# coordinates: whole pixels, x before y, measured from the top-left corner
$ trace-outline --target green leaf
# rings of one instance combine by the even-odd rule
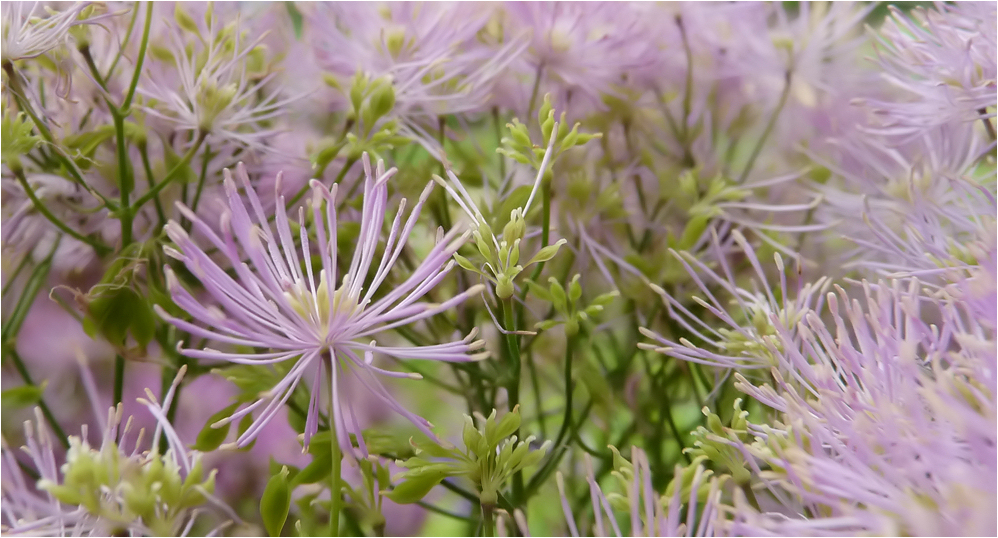
[[[539,299],[546,302],[553,302],[552,296],[550,292],[542,286],[533,281],[528,279],[526,281],[528,288],[529,292],[535,296]]]
[[[42,398],[46,383],[44,381],[41,386],[31,385],[25,385],[7,390],[3,390],[0,394],[0,403],[4,409],[21,408],[28,407],[37,404]]]
[[[422,472],[407,479],[385,495],[389,499],[398,504],[409,504],[417,502],[423,499],[429,491],[450,474],[448,472],[440,470],[441,471]]]
[[[213,428],[212,425],[219,421],[231,415],[238,407],[239,403],[235,403],[219,411],[210,417],[203,428],[198,434],[195,443],[191,448],[203,452],[209,452],[218,448],[225,440],[231,427],[229,422],[218,428]]]
[[[291,497],[291,493],[288,482],[289,470],[285,466],[280,472],[271,477],[267,484],[261,499],[260,508],[261,515],[265,528],[270,536],[280,536],[289,512]]]
[[[494,442],[495,444],[509,436],[519,429],[521,422],[521,418],[518,409],[513,410],[515,411],[506,414],[499,422],[494,431]],[[492,442],[490,439],[490,445]]]
[[[536,263],[540,263],[548,261],[554,257],[558,252],[561,246],[568,241],[564,239],[561,239],[554,244],[543,248],[523,266],[526,267]]]

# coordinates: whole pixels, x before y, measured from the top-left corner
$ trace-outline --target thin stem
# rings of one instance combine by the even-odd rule
[[[26,179],[22,170],[18,170],[13,173],[31,201],[35,209],[60,230],[77,240],[93,247],[98,254],[101,255],[108,253],[111,249],[93,240],[70,228],[51,212],[38,197]]]
[[[526,118],[530,118],[532,114],[537,99],[544,66],[542,62],[536,67],[535,78],[527,111]]]
[[[143,205],[154,198],[178,175],[182,168],[189,163],[206,138],[207,132],[201,131],[194,144],[177,165],[167,173],[167,175],[152,188],[150,189],[132,205],[131,211],[136,211]]]
[[[693,89],[693,63],[692,52],[685,27],[681,15],[675,15],[675,22],[679,28],[687,64],[687,70],[685,79],[684,94],[682,106],[683,112],[683,122],[681,126],[683,140],[684,152],[689,153],[688,149],[689,143],[689,119],[691,111],[691,105]]]
[[[342,453],[337,434],[335,411],[335,400],[334,373],[332,369],[336,367],[331,357],[326,351],[323,356],[329,369],[329,394],[330,400],[329,407],[328,424],[331,437],[331,460],[332,468],[330,476],[331,480],[331,488],[330,493],[331,499],[330,510],[329,536],[339,536],[339,522],[342,505],[341,480]]]
[[[417,501],[416,504],[425,509],[435,513],[443,515],[447,517],[463,521],[474,521],[470,517],[446,510],[435,505],[422,501]]]
[[[121,247],[123,248],[131,244],[134,213],[130,205],[130,198],[133,185],[133,179],[130,172],[124,129],[124,118],[119,111],[112,108],[111,112],[116,132],[116,143],[118,162],[118,168],[120,188],[120,205],[122,209],[120,220],[122,237]]]
[[[550,458],[538,472],[532,477],[527,486],[525,497],[522,502],[526,502],[556,467],[566,451],[567,447],[560,447],[570,431],[575,431],[572,415],[574,386],[572,382],[573,358],[576,341],[576,336],[572,336],[568,340],[566,347],[564,374],[565,407],[561,426],[554,443],[554,450]]]
[[[152,14],[153,2],[147,2],[146,16],[136,64],[132,79],[128,91],[120,109],[126,116],[129,112],[132,100],[136,91],[139,78],[140,78],[148,44],[152,20]]]
[[[737,180],[737,184],[742,184],[746,180],[754,165],[756,160],[775,125],[776,121],[785,105],[790,92],[792,79],[792,70],[788,69],[785,74],[785,83],[777,105],[762,134],[757,141],[749,160],[745,168]]]
[[[126,33],[122,42],[124,44],[129,42],[134,29],[135,24],[137,20],[140,3],[136,2],[132,10],[132,15],[129,22]],[[114,60],[108,70],[108,74],[105,78],[110,79],[112,76],[120,60],[124,56],[125,47],[121,46]]]
[[[18,334],[23,323],[38,291],[47,278],[55,252],[61,240],[57,239],[46,258],[35,268],[25,286],[10,316],[0,331],[0,336],[4,345],[13,344],[12,340]]]
[[[502,125],[500,121],[499,107],[493,107],[492,111],[496,141],[496,148],[502,148]],[[496,152],[496,154],[499,160],[499,176],[500,182],[505,180],[506,176],[506,162],[505,157],[502,153]]]
[[[147,181],[148,187],[153,188],[155,184],[148,154],[148,149],[147,144],[143,143],[138,144],[140,155]],[[154,203],[159,221],[161,226],[166,223],[166,216],[160,200],[157,195],[154,199]]]
[[[513,411],[519,404],[519,390],[521,374],[521,362],[518,336],[510,332],[505,335],[507,356],[511,376],[507,388],[509,409]],[[503,312],[506,331],[516,331],[516,325],[514,308],[512,299],[500,301]],[[523,475],[522,470],[515,473],[513,479],[513,497],[516,502],[522,498],[523,488]],[[514,435],[520,436],[518,428]]]
[[[114,406],[116,407],[123,401],[123,392],[124,378],[125,362],[124,357],[120,354],[116,354],[114,368],[114,386],[113,391]]]
[[[44,417],[64,446],[68,449],[70,445],[68,439],[68,437],[55,418],[50,408],[46,403],[44,397],[40,397],[38,404]],[[27,369],[22,359],[16,351],[12,349],[8,349],[9,356],[13,359],[15,367],[24,382],[30,386],[37,387],[38,385],[34,382]]]
[[[494,507],[483,504],[481,506],[483,524],[482,525],[482,535],[485,537],[496,537],[496,532],[494,514]]]
[[[199,180],[191,206],[191,211],[196,212],[202,193],[206,178],[208,166],[211,158],[211,149],[210,144],[206,144],[204,153],[203,154],[202,166],[200,174]]]

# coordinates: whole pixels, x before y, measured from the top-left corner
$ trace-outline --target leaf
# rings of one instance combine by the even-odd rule
[[[285,465],[280,472],[271,477],[267,484],[261,499],[260,508],[261,515],[265,528],[270,536],[280,536],[289,512],[291,497],[288,479],[289,471]]]
[[[389,499],[398,504],[409,504],[417,502],[423,499],[429,491],[450,474],[445,471],[432,471],[430,472],[422,472],[417,475],[408,478],[385,495]]]
[[[225,440],[231,427],[229,422],[218,428],[213,428],[212,425],[219,421],[231,415],[238,407],[239,403],[234,403],[212,415],[198,434],[195,443],[191,448],[203,452],[209,452],[218,448]]]
[[[6,409],[28,407],[37,404],[41,399],[46,384],[44,381],[41,386],[33,385],[25,385],[7,390],[3,390],[0,394],[0,404]]]
[[[554,244],[543,248],[523,266],[526,267],[536,263],[540,263],[548,261],[554,257],[558,252],[561,246],[568,242],[564,239],[561,239]]]

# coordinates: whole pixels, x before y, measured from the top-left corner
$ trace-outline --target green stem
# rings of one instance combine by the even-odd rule
[[[517,335],[510,333],[505,335],[507,357],[511,372],[511,377],[507,386],[509,410],[515,409],[519,404],[519,390],[521,374],[521,360]],[[517,331],[512,298],[500,301],[504,317],[504,324],[507,331]],[[523,475],[522,470],[515,473],[513,479],[513,494],[514,504],[522,498],[523,488]],[[518,428],[514,435],[520,436]]]
[[[129,211],[136,211],[143,205],[157,196],[179,173],[191,160],[204,141],[207,135],[207,132],[200,132],[195,143],[178,164],[173,167],[161,181],[158,182],[154,187],[150,189],[133,204]]]
[[[206,144],[203,156],[202,166],[197,187],[195,193],[191,206],[191,211],[196,213],[197,209],[202,193],[206,178],[208,166],[211,158],[211,151],[210,144]]]
[[[146,176],[148,188],[153,188],[155,184],[148,154],[148,149],[147,144],[141,142],[138,146],[143,167]],[[159,221],[160,226],[165,224],[167,220],[165,214],[162,204],[158,196],[154,197],[154,203]]]
[[[16,178],[21,185],[36,210],[59,229],[68,235],[94,248],[98,255],[102,255],[108,253],[111,249],[93,240],[70,228],[51,212],[38,197],[26,179],[22,170],[18,169],[14,174]]]
[[[122,239],[121,248],[123,249],[132,242],[134,212],[130,204],[130,198],[133,185],[133,179],[130,172],[124,128],[124,116],[119,112],[112,108],[111,112],[115,128],[119,179],[120,186],[121,226]]]
[[[498,107],[493,107],[492,111],[496,140],[496,148],[502,148],[502,125],[500,122],[500,116]],[[506,166],[505,157],[502,153],[495,152],[499,160],[499,177],[500,181],[504,181],[506,176]]]
[[[143,32],[135,68],[131,82],[128,91],[120,109],[125,115],[129,114],[130,108],[142,70],[148,44],[152,20],[152,14],[153,2],[146,2],[146,18],[144,24]]]
[[[552,455],[540,470],[532,477],[527,486],[524,498],[522,502],[526,502],[540,486],[557,466],[566,450],[559,450],[569,431],[574,429],[572,416],[573,406],[573,386],[572,379],[573,359],[576,337],[572,336],[567,340],[564,373],[565,406],[562,424],[555,439]]]
[[[528,106],[526,117],[529,119],[532,115],[538,94],[543,71],[543,63],[540,63],[537,67],[535,74],[535,78]]]
[[[481,507],[483,522],[482,526],[483,530],[482,535],[486,537],[496,537],[496,532],[494,514],[494,507],[482,504]]]
[[[328,424],[331,437],[331,460],[332,468],[331,475],[329,536],[339,536],[339,522],[342,505],[341,480],[342,453],[337,435],[335,411],[335,399],[334,374],[332,369],[336,367],[327,351],[323,356],[330,371],[329,394],[330,398]]]
[[[68,449],[70,445],[68,437],[54,416],[54,415],[42,396],[38,403],[44,417],[64,446]],[[22,359],[14,349],[9,349],[9,355],[13,360],[16,369],[24,382],[30,386],[37,387],[38,385],[34,382],[27,369]]]
[[[693,63],[692,52],[685,27],[681,15],[676,15],[675,21],[680,31],[684,52],[687,62],[687,70],[685,79],[683,103],[683,122],[681,126],[683,139],[684,153],[689,154],[689,119],[691,111],[692,94],[693,90]]]
[[[130,41],[136,21],[137,21],[139,2],[136,2],[132,10],[132,14],[124,37],[121,43],[127,43]],[[123,56],[126,47],[122,46],[119,50],[108,70],[107,79],[111,78],[120,60]]]
[[[745,168],[737,180],[738,185],[744,183],[752,169],[767,139],[771,133],[779,116],[787,101],[790,92],[792,79],[792,70],[788,69],[785,74],[785,83],[777,105],[762,134],[757,141],[752,153],[747,163]]]
[[[123,398],[124,373],[125,369],[125,360],[121,354],[116,354],[114,368],[114,383],[113,394],[114,406],[116,407],[122,402]]]

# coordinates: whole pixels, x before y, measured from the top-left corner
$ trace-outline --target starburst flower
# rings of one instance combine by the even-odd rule
[[[58,12],[50,11],[47,17],[41,18],[34,15],[39,2],[12,2],[3,8],[2,52],[0,52],[0,62],[6,67],[9,63],[19,60],[35,58],[66,42],[71,27],[89,22],[80,18],[80,14],[91,4],[87,2],[78,2],[67,9]]]
[[[371,3],[319,4],[310,18],[313,43],[319,63],[326,72],[344,81],[360,71],[372,79],[384,77],[391,81],[395,99],[392,116],[401,120],[402,134],[420,143],[437,156],[443,156],[435,134],[440,116],[448,114],[476,113],[486,109],[493,85],[508,64],[520,54],[527,44],[524,39],[511,39],[502,46],[491,46],[478,38],[492,15],[491,6],[479,4],[393,2]]]
[[[237,276],[230,276],[198,246],[177,222],[170,222],[165,230],[180,250],[168,249],[167,253],[183,262],[217,304],[205,305],[180,285],[172,270],[166,269],[173,300],[203,326],[174,317],[159,309],[160,315],[194,336],[226,344],[273,350],[260,353],[246,350],[182,349],[185,356],[254,365],[295,362],[281,382],[267,393],[223,422],[237,420],[261,408],[262,412],[237,441],[240,446],[250,443],[307,376],[313,379],[305,430],[305,445],[318,428],[322,371],[331,384],[334,421],[339,441],[349,444],[349,432],[363,441],[347,402],[341,402],[340,387],[348,373],[394,410],[432,437],[429,422],[406,409],[388,393],[373,373],[400,378],[419,378],[416,374],[392,372],[373,365],[376,353],[396,358],[466,361],[484,358],[474,352],[484,346],[473,333],[464,339],[442,344],[413,347],[379,346],[369,339],[395,328],[411,324],[449,309],[481,291],[481,286],[474,286],[437,305],[420,300],[453,269],[452,255],[468,238],[453,231],[441,236],[413,273],[387,291],[384,287],[432,188],[428,185],[403,225],[404,199],[394,220],[380,262],[376,258],[388,204],[387,182],[397,170],[385,170],[381,161],[373,171],[366,153],[363,159],[365,174],[363,205],[357,245],[347,271],[338,279],[338,212],[336,206],[337,184],[330,189],[312,180],[311,214],[316,250],[312,251],[304,209],[299,209],[300,247],[294,242],[283,196],[278,194],[276,237],[242,166],[235,171],[253,213],[249,213],[231,173],[224,174],[229,207],[220,220],[221,236],[185,207],[178,206],[228,261]],[[316,271],[313,254],[320,260]]]
[[[773,318],[792,328],[807,313],[822,309],[823,294],[830,282],[823,276],[813,283],[804,283],[798,261],[796,290],[789,286],[785,265],[779,253],[774,253],[774,262],[779,274],[779,285],[774,291],[769,284],[766,273],[754,249],[736,228],[723,243],[714,235],[711,242],[711,257],[720,267],[720,272],[688,253],[672,251],[673,256],[680,262],[704,298],[693,295],[691,300],[727,326],[716,327],[659,286],[652,284],[652,289],[661,296],[671,319],[679,328],[667,338],[644,327],[640,331],[656,343],[640,343],[639,347],[659,352],[675,358],[712,366],[741,369],[774,367],[776,359],[767,351],[778,340]],[[752,289],[740,288],[736,282],[739,275],[730,260],[730,250],[747,259],[753,274]]]
[[[739,377],[736,386],[778,413],[775,422],[747,425],[751,441],[728,440],[745,456],[759,481],[753,488],[757,494],[778,499],[780,510],[750,508],[743,497],[736,499],[732,532],[739,534],[924,534],[928,535],[993,534],[997,526],[992,506],[996,501],[996,389],[995,330],[971,316],[973,311],[955,297],[926,295],[917,280],[863,283],[863,303],[850,297],[843,288],[828,296],[828,324],[812,311],[797,325],[801,339],[792,339],[785,326],[778,325],[780,347],[769,347],[780,363],[772,385],[755,384]],[[936,316],[939,322],[931,325],[924,319]]]
[[[182,367],[161,404],[147,388],[147,398],[138,399],[157,421],[149,450],[143,450],[144,430],[134,433],[132,416],[123,421],[122,405],[108,409],[107,416],[97,422],[103,435],[99,446],[90,446],[86,424],[78,436],[70,436],[64,464],[58,465],[52,436],[44,425],[41,411],[36,409],[36,422],[26,421],[24,427],[26,446],[21,448],[31,462],[24,466],[38,476],[36,481],[25,476],[14,450],[3,440],[3,534],[35,536],[107,536],[119,533],[136,536],[188,536],[207,504],[212,504],[237,519],[234,513],[214,497],[215,470],[206,476],[200,453],[186,448],[167,419],[165,409],[170,405],[187,367]],[[84,384],[96,410],[96,388],[87,368],[83,368]],[[160,453],[160,437],[166,439],[167,451]]]
[[[994,4],[970,2],[951,5],[937,3],[933,9],[917,8],[905,13],[892,5],[892,14],[880,31],[877,63],[885,79],[901,93],[900,100],[869,99],[865,102],[874,112],[881,122],[878,130],[883,133],[902,137],[915,136],[929,129],[955,122],[972,122],[979,119],[990,122],[998,101],[996,90],[996,53],[998,30],[993,22],[998,14]]]
[[[711,479],[712,472],[697,464],[685,469],[677,467],[674,479],[664,496],[655,491],[652,484],[652,475],[647,456],[643,450],[633,446],[630,463],[614,454],[616,470],[614,474],[621,487],[621,493],[606,494],[595,479],[590,457],[586,455],[586,479],[588,483],[594,517],[581,532],[592,531],[592,536],[715,536],[715,525],[721,492],[717,481]],[[556,477],[564,516],[572,537],[582,536],[565,490],[564,480],[560,472]],[[618,521],[615,511],[625,512],[630,518]],[[705,498],[703,505],[697,502]]]
[[[262,36],[248,42],[238,26],[224,25],[210,9],[205,17],[206,28],[191,27],[195,22],[184,14],[177,17],[189,22],[169,33],[170,47],[162,51],[170,59],[150,68],[150,74],[139,87],[139,92],[153,100],[145,109],[150,114],[165,121],[181,131],[191,131],[196,136],[212,137],[213,141],[228,142],[258,150],[265,148],[263,141],[276,132],[269,122],[285,113],[285,106],[299,97],[281,97],[281,90],[268,87],[277,74],[266,70],[265,51],[260,45]]]

